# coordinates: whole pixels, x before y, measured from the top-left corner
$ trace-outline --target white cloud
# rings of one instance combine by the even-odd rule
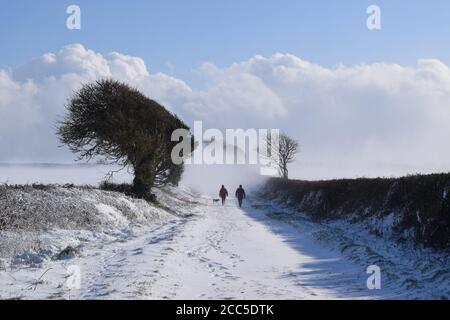
[[[0,70],[0,136],[1,162],[13,159],[56,161],[71,158],[67,151],[58,149],[53,127],[57,117],[63,114],[65,101],[81,84],[103,77],[112,77],[129,83],[137,87],[150,97],[159,101],[190,123],[194,120],[203,120],[210,126],[237,128],[263,127],[283,129],[300,140],[302,145],[299,166],[293,169],[301,176],[329,176],[325,168],[333,166],[333,175],[380,174],[402,173],[406,170],[427,171],[450,169],[450,150],[446,147],[450,135],[450,68],[439,60],[419,59],[415,67],[381,63],[328,68],[305,61],[293,55],[277,53],[270,57],[257,56],[222,69],[211,63],[205,63],[199,70],[204,76],[204,90],[194,90],[184,81],[162,73],[150,73],[143,59],[115,52],[104,55],[85,48],[79,44],[65,46],[58,53],[48,53],[18,68],[11,70]],[[322,162],[329,165],[309,172],[302,171],[306,163]],[[374,169],[374,163],[382,164],[382,170]]]
[[[0,130],[8,130],[15,127],[17,123],[21,122],[25,125],[31,125],[37,121],[40,117],[39,108],[34,102],[34,100],[38,90],[32,81],[26,81],[22,83],[19,83],[12,80],[10,73],[4,70],[0,70],[0,114],[2,121],[0,121]]]
[[[149,76],[145,62],[140,58],[133,57],[125,55],[115,52],[109,54],[106,58],[110,69],[110,73],[117,77],[117,78],[129,80],[132,79],[135,81],[141,81]]]

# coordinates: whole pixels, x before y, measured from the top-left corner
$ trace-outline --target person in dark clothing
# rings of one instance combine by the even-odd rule
[[[242,207],[243,198],[244,200],[246,197],[245,191],[242,187],[242,185],[241,184],[237,190],[236,189],[235,195],[238,199],[239,205],[239,207]]]
[[[228,198],[228,192],[226,188],[225,188],[223,184],[219,192],[219,195],[222,201],[222,205],[224,205],[226,198],[227,196]]]

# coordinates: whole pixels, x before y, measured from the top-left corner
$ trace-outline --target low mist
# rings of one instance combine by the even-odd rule
[[[223,184],[227,188],[230,197],[234,197],[234,192],[241,184],[250,197],[252,192],[268,178],[259,174],[259,166],[253,165],[195,165],[193,164],[185,166],[185,171],[181,183],[186,186],[191,188],[203,194],[214,198],[218,198],[219,189]]]

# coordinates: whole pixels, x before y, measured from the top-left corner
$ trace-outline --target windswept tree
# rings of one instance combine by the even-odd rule
[[[169,112],[161,105],[145,96],[137,90],[125,84],[112,80],[101,80],[85,85],[71,98],[66,106],[67,114],[59,124],[57,131],[60,141],[68,146],[72,152],[78,154],[80,160],[84,159],[88,161],[94,158],[110,164],[118,164],[124,167],[131,166],[134,172],[133,189],[135,196],[147,199],[154,199],[150,189],[155,185],[178,184],[183,170],[183,164],[174,164],[171,160],[171,150],[177,142],[171,140],[172,132],[177,129],[183,129],[188,134],[189,128],[177,116]]]
[[[294,139],[290,137],[285,133],[281,133],[277,142],[274,141],[268,137],[266,139],[266,146],[270,153],[269,158],[275,163],[278,168],[279,173],[282,178],[288,179],[288,164],[292,163],[295,159],[296,154],[299,152],[299,143]]]

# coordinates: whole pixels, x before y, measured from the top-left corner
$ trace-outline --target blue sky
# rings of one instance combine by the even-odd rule
[[[78,42],[91,49],[100,52],[118,51],[127,54],[142,57],[152,71],[172,72],[167,64],[175,65],[174,75],[189,78],[191,71],[207,60],[221,66],[226,66],[232,63],[245,60],[257,54],[268,56],[276,52],[291,53],[304,59],[326,66],[333,66],[340,63],[350,65],[365,62],[387,62],[413,66],[418,58],[436,58],[450,65],[450,43],[447,39],[450,28],[450,2],[445,0],[423,1],[368,1],[362,0],[328,1],[321,0],[309,1],[290,0],[270,1],[263,0],[229,1],[206,0],[178,1],[139,1],[106,0],[49,1],[18,0],[2,3],[0,12],[1,36],[0,67],[16,67],[48,51],[55,52],[66,44]],[[66,9],[69,4],[78,4],[82,10],[82,31],[70,31],[65,28]],[[380,5],[382,12],[382,31],[369,31],[366,27],[366,7],[371,4]]]
[[[448,39],[450,28],[450,1],[362,0],[331,1],[269,0],[114,1],[98,0],[48,1],[16,0],[0,4],[0,150],[9,150],[0,154],[0,161],[45,162],[71,161],[74,156],[66,149],[60,147],[54,132],[54,121],[63,114],[66,101],[81,84],[104,77],[111,77],[133,85],[177,114],[192,126],[194,120],[202,120],[209,128],[280,128],[301,142],[302,148],[300,159],[291,170],[294,176],[309,179],[339,177],[403,175],[418,172],[426,173],[450,170],[450,149],[446,148],[450,134],[450,43]],[[381,31],[371,31],[366,28],[367,8],[372,3],[381,7]],[[81,6],[82,30],[66,29],[67,7],[73,4]],[[304,168],[309,164],[318,164],[316,170]]]

